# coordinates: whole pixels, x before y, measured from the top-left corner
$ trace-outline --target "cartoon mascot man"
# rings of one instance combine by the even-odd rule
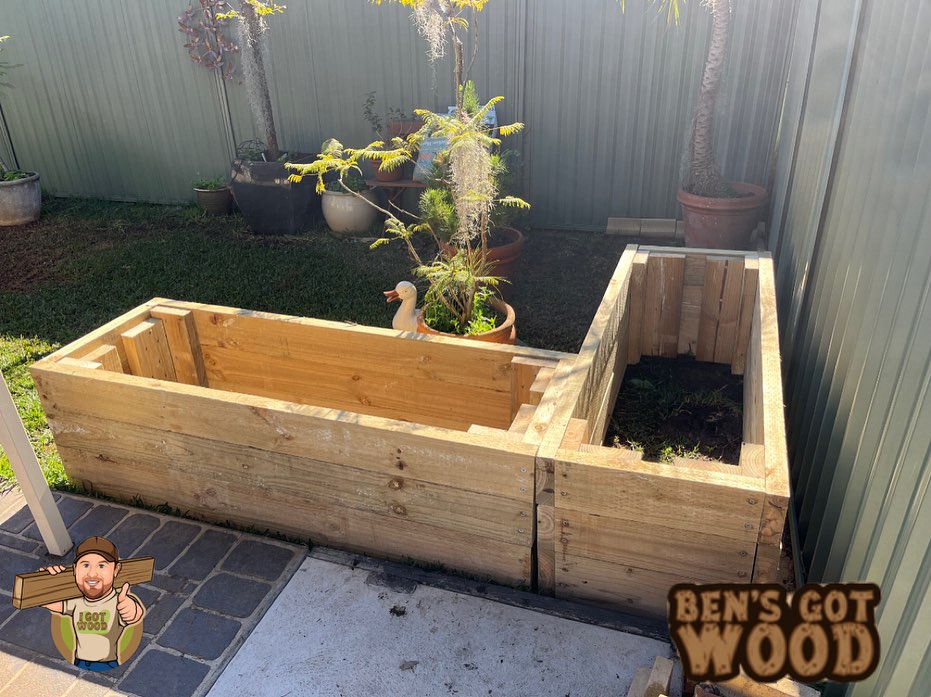
[[[71,617],[75,638],[75,665],[83,670],[104,671],[119,666],[117,651],[120,638],[125,628],[142,621],[146,609],[137,597],[129,593],[129,584],[124,584],[117,593],[113,587],[115,577],[119,574],[121,568],[117,547],[105,537],[94,536],[87,539],[76,547],[73,567],[75,582],[83,597],[43,605],[52,612]],[[66,567],[58,565],[46,568],[49,574],[65,572]]]

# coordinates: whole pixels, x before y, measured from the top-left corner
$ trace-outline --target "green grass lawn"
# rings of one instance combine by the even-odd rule
[[[333,240],[322,228],[286,238],[251,235],[239,216],[207,219],[194,208],[53,198],[44,203],[42,219],[28,226],[0,229],[0,364],[50,484],[58,489],[69,487],[27,367],[39,358],[154,296],[389,327],[395,306],[386,304],[382,293],[401,280],[411,280],[410,261],[399,244],[370,251],[366,242]],[[516,309],[519,338],[530,346],[577,352],[624,245],[624,240],[595,234],[535,231],[530,234],[509,301]],[[5,456],[0,457],[0,479],[12,480],[10,464]]]

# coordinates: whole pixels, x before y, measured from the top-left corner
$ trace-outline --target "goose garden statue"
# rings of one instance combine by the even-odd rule
[[[384,292],[388,303],[400,300],[401,304],[394,316],[392,323],[392,329],[413,332],[417,332],[417,310],[416,306],[417,296],[417,290],[413,283],[406,281],[400,281],[393,290]]]

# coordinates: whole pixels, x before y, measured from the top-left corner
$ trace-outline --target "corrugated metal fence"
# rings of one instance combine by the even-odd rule
[[[689,2],[679,27],[668,27],[647,0],[628,2],[625,16],[615,0],[494,0],[479,19],[480,55],[473,72],[482,97],[503,95],[502,120],[526,122],[526,134],[517,142],[525,157],[525,187],[536,225],[604,229],[608,216],[673,217],[682,149],[707,46],[710,18],[699,2]],[[80,2],[0,0],[0,9],[10,60],[23,65],[9,79],[17,85],[1,102],[20,166],[40,170],[46,188],[58,194],[159,201],[190,200],[190,181],[197,175],[213,175],[227,171],[230,143],[254,137],[243,86],[234,81],[219,90],[212,76],[189,60],[175,21],[186,6],[185,0],[87,0]],[[273,98],[281,143],[292,150],[315,151],[325,137],[335,136],[347,143],[365,143],[372,135],[360,114],[366,93],[376,89],[382,106],[443,108],[451,95],[448,63],[432,69],[402,7],[374,7],[366,0],[310,0],[288,2],[287,14],[270,18]],[[743,0],[736,2],[734,49],[719,122],[723,172],[733,178],[768,184],[785,69],[786,44],[796,0]]]
[[[786,387],[787,420],[802,551],[812,581],[866,580],[878,583],[884,595],[878,612],[884,660],[874,677],[849,689],[852,697],[927,697],[931,692],[931,428],[931,212],[931,59],[927,38],[931,32],[931,6],[922,0],[822,0],[801,5],[790,73],[771,231],[777,243],[777,279]]]

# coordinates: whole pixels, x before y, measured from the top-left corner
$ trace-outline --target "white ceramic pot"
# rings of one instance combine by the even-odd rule
[[[7,182],[0,181],[0,226],[10,226],[19,225],[31,222],[39,218],[41,206],[41,192],[38,174],[33,173],[28,177]]]
[[[338,234],[361,233],[370,232],[377,216],[378,211],[372,206],[350,193],[328,191],[324,191],[322,195],[322,209],[327,224],[333,232]],[[361,196],[373,203],[378,203],[374,191],[369,190],[361,192]]]

